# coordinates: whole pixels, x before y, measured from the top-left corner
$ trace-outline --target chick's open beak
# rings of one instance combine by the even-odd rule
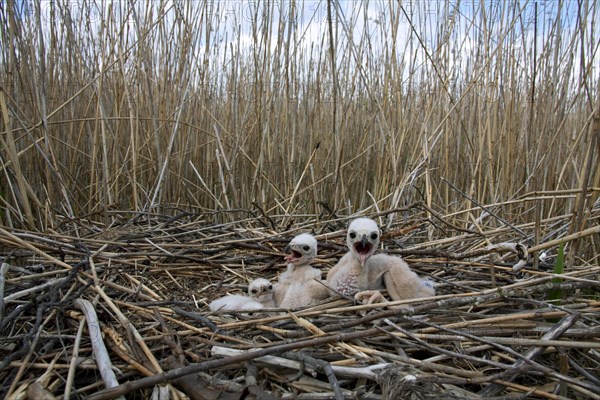
[[[286,246],[285,251],[290,254],[287,254],[284,259],[287,262],[293,262],[298,260],[302,258],[302,254],[299,252],[293,249],[292,249],[290,245]]]
[[[372,244],[368,241],[367,235],[363,235],[360,242],[356,243],[354,246],[355,250],[358,255],[361,265],[365,265],[364,264],[369,256],[370,252],[372,248]]]

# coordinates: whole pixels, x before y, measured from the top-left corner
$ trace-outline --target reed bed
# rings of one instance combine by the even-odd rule
[[[600,398],[598,334],[599,210],[600,202],[599,3],[595,1],[291,1],[287,2],[141,1],[7,1],[0,2],[0,332],[0,395],[9,398],[148,398],[381,398]],[[207,302],[228,293],[242,293],[249,280],[260,276],[275,280],[283,267],[282,249],[297,232],[314,232],[320,243],[318,266],[326,273],[345,251],[344,231],[349,219],[359,215],[373,216],[382,228],[385,251],[403,256],[416,271],[436,282],[438,296],[393,306],[355,304],[352,299],[336,299],[302,310],[269,310],[259,314],[209,314]],[[554,270],[564,252],[564,271]]]
[[[262,276],[274,281],[284,266],[282,249],[298,231],[312,231],[320,241],[317,265],[325,273],[345,251],[345,227],[350,216],[318,219],[319,215],[298,215],[291,224],[286,216],[253,215],[250,211],[234,212],[235,223],[218,223],[215,214],[180,213],[172,215],[117,213],[112,216],[119,222],[110,227],[83,221],[64,223],[61,230],[47,233],[1,229],[3,305],[0,376],[4,398],[114,398],[122,394],[129,398],[147,398],[161,394],[170,398],[218,399],[259,398],[305,399],[352,398],[378,399],[481,398],[513,398],[578,399],[600,398],[598,297],[600,264],[580,261],[562,274],[553,274],[558,242],[580,241],[580,248],[597,247],[598,228],[567,236],[569,216],[540,222],[546,229],[555,231],[555,239],[545,237],[535,249],[547,255],[534,266],[531,258],[500,244],[533,242],[536,225],[519,223],[498,226],[498,220],[483,222],[478,231],[456,228],[450,215],[432,214],[422,202],[405,208],[371,215],[384,226],[382,237],[386,252],[402,255],[415,271],[437,283],[437,297],[401,302],[403,307],[355,304],[353,300],[333,297],[310,308],[286,310],[276,309],[251,314],[239,312],[210,314],[206,303],[227,293],[243,293],[249,281]],[[113,389],[106,389],[106,371],[113,371]],[[596,227],[600,211],[596,207],[590,217]],[[522,259],[527,262],[518,272],[512,267]],[[102,342],[105,356],[96,347]]]
[[[73,218],[101,214],[109,224],[112,209],[165,213],[170,206],[198,212],[250,208],[254,202],[268,214],[320,214],[324,202],[332,211],[350,215],[371,206],[373,211],[394,209],[421,200],[448,213],[464,210],[472,198],[483,204],[506,202],[506,211],[534,221],[535,208],[513,209],[509,201],[533,192],[583,189],[600,186],[597,149],[598,71],[598,2],[507,1],[265,2],[161,1],[157,2],[11,1],[0,4],[0,55],[2,158],[2,220],[5,225],[43,231],[56,226],[56,215]],[[541,207],[542,219],[575,211],[580,202],[570,197]],[[466,197],[451,188],[443,179],[465,192]]]

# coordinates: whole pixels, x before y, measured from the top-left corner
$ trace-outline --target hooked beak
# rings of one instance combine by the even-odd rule
[[[361,243],[364,248],[368,242],[368,240],[366,235],[362,235],[361,239]]]
[[[302,254],[296,250],[292,249],[290,245],[289,245],[285,247],[285,252],[288,253],[284,258],[285,261],[289,263],[293,263],[301,259],[302,258]]]

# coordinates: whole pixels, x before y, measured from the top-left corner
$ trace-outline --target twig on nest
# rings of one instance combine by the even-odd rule
[[[575,313],[566,316],[557,323],[552,330],[542,336],[541,340],[552,340],[559,337],[579,319],[579,315]],[[545,347],[534,347],[527,352],[522,359],[520,359],[513,364],[512,369],[519,371],[529,361],[531,361],[538,357],[545,349]],[[496,395],[502,391],[505,385],[494,383],[484,388],[484,389],[478,393],[483,397],[487,397]],[[503,379],[507,381],[513,381],[519,374],[515,373]]]
[[[205,326],[215,333],[219,332],[218,327],[209,319],[201,315],[194,313],[186,311],[178,307],[172,307],[171,309],[175,312],[180,315],[201,323],[204,327]]]
[[[77,364],[77,360],[79,355],[80,345],[86,320],[82,319],[79,321],[79,325],[72,353],[70,366],[68,371],[66,383],[65,384],[64,399],[67,400],[70,398],[70,394],[73,384]]]
[[[336,400],[342,400],[345,398],[340,387],[337,379],[330,363],[320,360],[316,359],[305,354],[301,352],[287,352],[282,355],[287,358],[299,361],[304,364],[312,365],[314,367],[318,370],[325,373],[333,390]]]
[[[254,359],[253,362],[257,363],[260,365],[266,365],[271,367],[284,368],[303,371],[315,376],[317,372],[313,365],[303,366],[301,360],[291,357],[286,356],[291,352],[285,352],[283,357],[270,355]],[[378,382],[379,376],[377,372],[390,364],[388,363],[380,363],[364,367],[348,367],[335,365],[331,365],[332,370],[336,376],[347,378],[357,378],[366,379]],[[249,352],[246,350],[241,350],[217,346],[211,347],[211,354],[215,355],[228,356],[238,355]]]
[[[86,318],[90,340],[93,348],[95,357],[100,373],[107,388],[112,388],[118,386],[119,383],[112,369],[112,364],[105,345],[103,341],[99,322],[94,308],[88,300],[80,299],[76,299],[73,304],[82,311]],[[124,400],[124,396],[118,396],[119,399]]]
[[[186,365],[183,349],[180,344],[175,340],[173,332],[169,328],[157,308],[155,308],[154,313],[155,317],[160,324],[163,334],[163,339],[169,347],[172,353],[164,362],[166,369],[180,368]],[[191,374],[174,380],[173,381],[176,385],[180,386],[184,393],[194,400],[206,400],[214,397],[213,391],[207,388],[207,380],[196,374]],[[210,393],[212,396],[205,396]]]
[[[195,364],[158,374],[154,376],[127,382],[117,387],[103,390],[88,397],[88,400],[104,400],[132,392],[132,391],[162,383],[166,383],[174,379],[197,372],[225,366],[250,360],[267,355],[280,353],[291,350],[354,339],[377,333],[379,329],[373,328],[362,331],[345,333],[320,337],[314,339],[275,346],[257,350],[235,356],[229,357],[223,359],[211,360]]]
[[[9,267],[9,264],[2,262],[0,269],[0,319],[1,321],[4,317],[4,291],[6,275],[7,272]]]

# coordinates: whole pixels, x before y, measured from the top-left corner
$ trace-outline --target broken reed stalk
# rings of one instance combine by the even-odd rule
[[[82,311],[86,318],[88,330],[92,345],[94,349],[94,353],[99,370],[105,385],[108,388],[112,388],[118,386],[118,381],[112,369],[112,364],[108,353],[103,341],[99,322],[94,308],[89,301],[81,299],[74,300],[74,305]],[[124,396],[118,396],[118,400],[124,400]]]
[[[79,324],[79,326],[73,348],[72,356],[65,384],[65,388],[64,392],[63,399],[66,400],[70,399],[71,390],[73,386],[73,383],[75,378],[76,366],[78,358],[83,331],[86,322],[83,318]]]

